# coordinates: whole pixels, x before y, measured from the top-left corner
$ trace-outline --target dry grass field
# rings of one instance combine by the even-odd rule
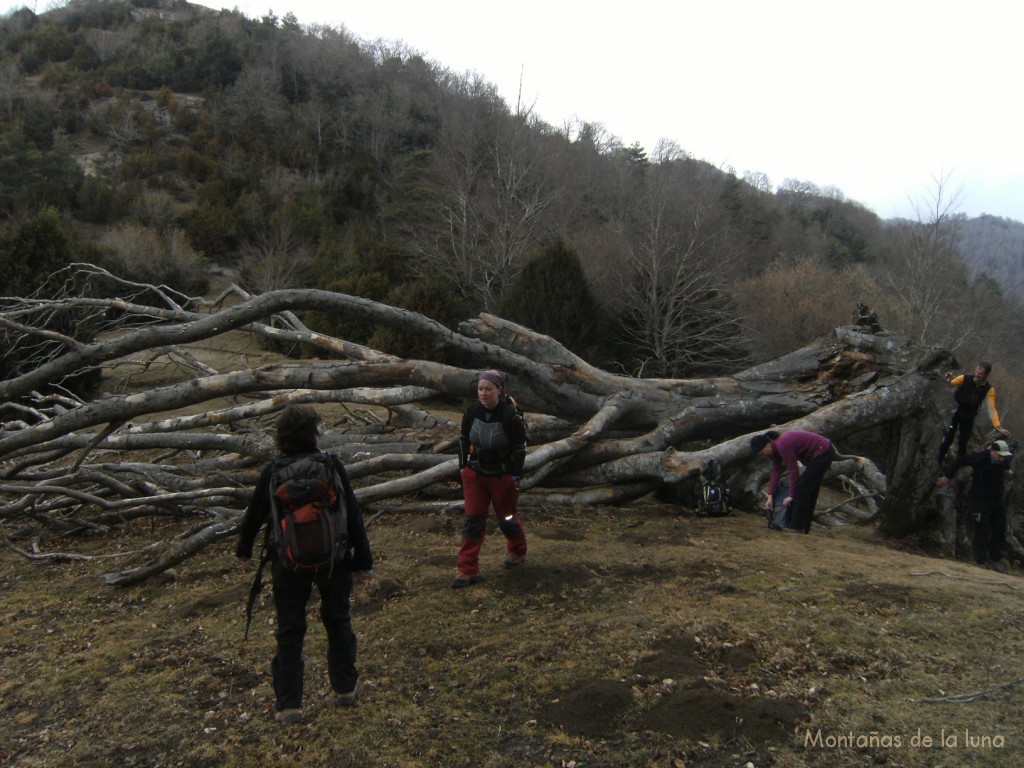
[[[307,640],[305,721],[288,727],[273,723],[269,667],[274,645],[272,609],[265,590],[248,643],[243,641],[245,598],[252,575],[232,557],[233,541],[220,542],[162,579],[131,588],[104,587],[98,575],[121,567],[117,559],[44,565],[3,550],[0,557],[0,764],[22,768],[326,766],[669,766],[1020,766],[1024,760],[1022,579],[901,550],[863,528],[814,528],[810,536],[770,533],[759,516],[742,512],[723,519],[702,519],[676,508],[648,500],[627,508],[526,511],[523,516],[532,549],[522,571],[502,572],[502,537],[492,530],[484,546],[484,581],[464,590],[449,589],[459,531],[458,517],[382,515],[369,528],[378,563],[376,582],[353,599],[362,678],[356,708],[332,709],[326,677],[324,634],[313,614]],[[112,542],[106,538],[40,541],[43,550],[97,553],[127,550],[152,539],[160,523],[145,522]]]

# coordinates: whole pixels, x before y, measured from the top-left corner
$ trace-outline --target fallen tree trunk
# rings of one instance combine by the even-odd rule
[[[179,300],[145,286],[134,295],[102,300],[73,295],[46,301],[5,299],[0,319],[26,349],[37,341],[41,356],[26,372],[0,383],[4,422],[0,440],[0,525],[23,536],[38,535],[62,520],[80,528],[115,509],[202,517],[210,521],[186,541],[166,545],[159,558],[108,579],[117,584],[158,571],[233,532],[260,467],[274,456],[271,417],[289,402],[318,403],[328,415],[323,447],[338,453],[349,465],[361,504],[415,510],[417,496],[441,495],[458,502],[457,469],[453,448],[461,413],[480,369],[496,366],[506,372],[518,401],[528,410],[533,441],[522,483],[523,492],[566,503],[620,504],[656,489],[675,488],[683,498],[703,464],[714,458],[737,483],[757,465],[747,445],[751,434],[769,428],[803,428],[830,436],[845,453],[885,446],[871,462],[861,460],[855,482],[865,503],[849,502],[848,518],[861,508],[897,536],[921,530],[932,502],[935,471],[925,455],[938,440],[937,404],[949,396],[938,375],[950,366],[948,352],[915,348],[905,337],[848,326],[784,357],[731,375],[702,379],[638,379],[598,370],[545,336],[488,314],[462,324],[458,333],[413,312],[327,291],[277,291],[252,298],[233,288],[234,306]],[[409,360],[311,331],[295,313],[313,309],[340,313],[428,339],[439,354],[435,360]],[[209,354],[242,338],[250,345],[286,339],[337,359],[273,361],[252,365],[243,352],[228,360]],[[101,331],[94,341],[54,345],[42,320],[57,311],[87,313]],[[82,401],[52,386],[93,367],[104,371],[103,394]],[[950,551],[956,521],[926,535]],[[78,264],[88,282],[106,274]],[[155,357],[175,361],[155,376]]]

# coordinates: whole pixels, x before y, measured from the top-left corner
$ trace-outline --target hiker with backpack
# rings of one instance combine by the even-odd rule
[[[995,389],[988,380],[993,365],[988,362],[979,362],[972,374],[964,373],[955,376],[952,372],[946,374],[946,379],[954,388],[954,398],[956,405],[948,426],[940,445],[937,460],[941,466],[958,432],[957,451],[958,458],[965,456],[975,420],[983,401],[986,404],[992,427],[1005,437],[1009,437],[1009,431],[1002,428],[995,403]]]
[[[772,431],[753,436],[750,440],[751,451],[771,459],[771,470],[766,509],[772,512],[774,504],[773,500],[781,482],[784,468],[789,480],[790,495],[782,499],[782,506],[788,508],[788,515],[777,515],[770,525],[773,530],[790,530],[809,533],[822,481],[831,463],[839,456],[830,440],[818,434],[801,430],[790,430],[783,433]],[[798,462],[802,462],[805,468],[800,472]]]
[[[525,463],[527,435],[524,419],[516,404],[506,393],[504,376],[495,369],[480,373],[477,383],[477,402],[468,408],[462,420],[459,442],[459,463],[465,503],[464,524],[457,564],[457,573],[450,585],[454,588],[466,587],[480,580],[479,555],[485,535],[488,511],[492,503],[498,518],[498,525],[506,540],[505,569],[514,569],[523,565],[527,552],[527,540],[517,513],[518,485]]]
[[[351,626],[350,601],[354,572],[359,574],[360,583],[366,583],[373,572],[373,560],[365,528],[347,473],[340,459],[319,450],[320,417],[312,406],[291,404],[284,408],[276,421],[276,442],[282,456],[263,469],[241,525],[236,554],[243,564],[248,564],[259,529],[267,525],[263,553],[250,599],[249,616],[260,585],[263,566],[269,560],[272,569],[273,599],[277,617],[276,652],[271,665],[278,723],[301,721],[304,677],[303,644],[307,626],[306,609],[314,584],[320,593],[320,617],[328,636],[328,672],[337,707],[355,704],[357,678],[356,639]]]

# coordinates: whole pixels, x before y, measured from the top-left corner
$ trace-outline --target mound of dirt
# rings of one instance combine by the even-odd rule
[[[631,686],[624,682],[607,680],[594,680],[568,692],[542,709],[542,716],[550,722],[562,727],[570,734],[597,738],[608,735],[621,727],[623,719],[633,706]]]
[[[604,737],[618,730],[659,732],[677,738],[701,741],[740,739],[756,747],[777,742],[809,717],[808,708],[800,702],[781,698],[743,697],[715,689],[704,683],[704,676],[712,671],[699,655],[701,646],[693,636],[663,638],[652,647],[654,653],[633,666],[639,692],[647,680],[656,687],[653,704],[644,705],[642,692],[634,696],[634,686],[624,681],[593,680],[565,693],[544,709],[543,716],[572,735]],[[755,652],[745,646],[725,649],[719,661],[735,669],[753,662]],[[676,680],[683,680],[686,684],[680,687]]]
[[[658,679],[698,679],[706,672],[706,665],[696,656],[700,646],[692,636],[660,638],[652,647],[653,654],[637,663],[633,668],[637,674]]]
[[[676,691],[662,698],[644,714],[641,720],[644,729],[668,734],[674,737],[705,741],[717,738],[729,739],[738,738],[757,746],[778,742],[808,718],[807,708],[799,702],[779,699],[745,698],[707,688],[695,687]]]

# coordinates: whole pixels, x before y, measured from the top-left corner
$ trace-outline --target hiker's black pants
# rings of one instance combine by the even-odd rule
[[[335,692],[346,693],[354,690],[358,675],[355,665],[356,655],[356,639],[351,627],[350,598],[352,587],[352,574],[342,567],[335,566],[333,573],[312,574],[298,574],[275,565],[273,572],[273,590],[277,621],[277,652],[272,662],[272,674],[278,710],[302,707],[303,694],[303,643],[307,627],[306,610],[314,583],[321,594],[320,617],[327,634],[328,644],[328,669],[331,686]]]
[[[807,461],[796,482],[789,511],[788,527],[807,533],[810,529],[821,485],[828,468],[838,455],[834,446],[830,446],[826,451]]]
[[[974,423],[977,413],[957,408],[951,418],[950,423],[939,447],[938,460],[940,464],[943,462],[953,442],[955,435],[959,432],[957,448],[957,457],[966,455],[968,443],[972,434]]]
[[[969,507],[971,518],[968,525],[972,530],[972,545],[975,562],[979,565],[983,565],[988,561],[996,562],[1001,560],[1006,544],[1007,521],[1002,499],[972,499]]]

